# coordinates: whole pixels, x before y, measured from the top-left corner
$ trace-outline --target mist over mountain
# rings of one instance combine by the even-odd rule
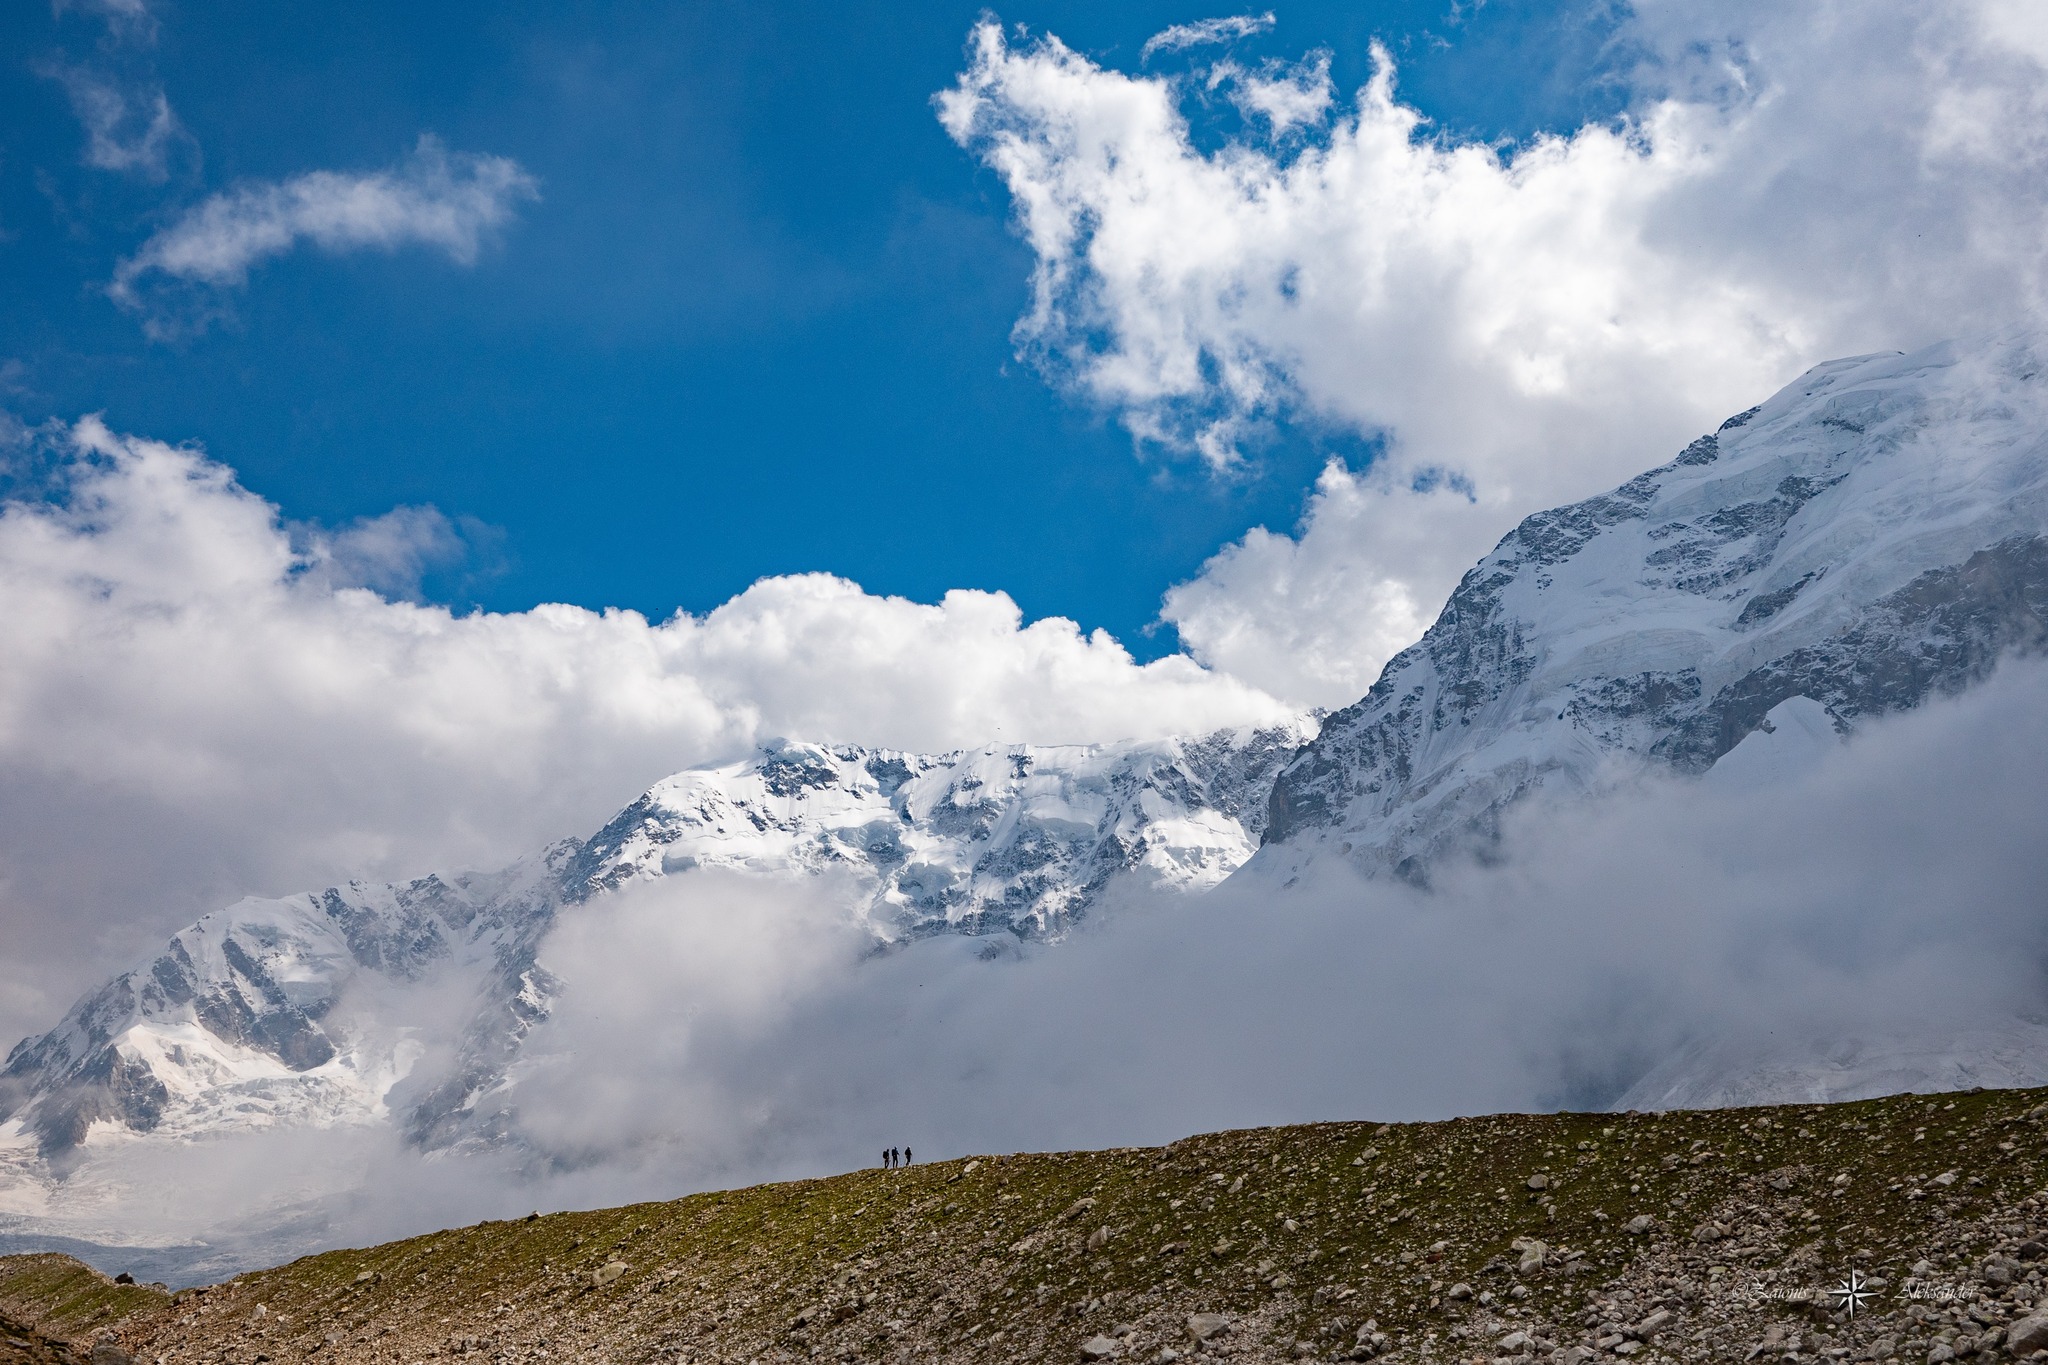
[[[1063,747],[1005,744],[942,754],[791,740],[661,781],[599,830],[497,871],[342,886],[215,911],[13,1050],[0,1077],[0,1208],[17,1229],[222,1246],[261,1226],[264,1254],[450,1213],[680,1189],[864,1162],[910,1129],[926,1152],[1167,1139],[1198,1128],[1340,1116],[1427,1117],[1493,1108],[1750,1102],[2048,1080],[2039,893],[2048,609],[2048,366],[2029,334],[1828,363],[1611,493],[1529,518],[1465,576],[1421,641],[1395,658],[1365,698],[1324,720],[1181,739]]]

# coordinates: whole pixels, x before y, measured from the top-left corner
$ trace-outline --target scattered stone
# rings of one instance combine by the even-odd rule
[[[1121,1343],[1109,1336],[1099,1334],[1092,1337],[1082,1344],[1080,1348],[1082,1356],[1092,1360],[1100,1360],[1114,1357],[1122,1351]]]
[[[2048,1312],[2037,1312],[2012,1324],[2007,1333],[2008,1349],[2014,1356],[2022,1358],[2037,1350],[2048,1349]]]
[[[1086,1240],[1086,1249],[1092,1252],[1099,1250],[1109,1242],[1113,1234],[1109,1226],[1105,1225],[1098,1228],[1090,1234]]]
[[[1959,1175],[1957,1171],[1952,1170],[1944,1172],[1933,1177],[1930,1183],[1938,1186],[1947,1187],[1956,1183]]]
[[[1527,1188],[1532,1191],[1543,1191],[1549,1188],[1550,1184],[1549,1178],[1541,1172],[1528,1177],[1525,1183]]]
[[[1463,1301],[1473,1297],[1474,1291],[1471,1285],[1463,1282],[1459,1282],[1452,1285],[1446,1294],[1447,1298],[1453,1301]]]
[[[1629,1219],[1623,1226],[1623,1231],[1632,1236],[1639,1236],[1647,1234],[1655,1230],[1658,1222],[1649,1214],[1639,1214]]]
[[[1191,1315],[1187,1318],[1186,1323],[1190,1335],[1198,1342],[1207,1341],[1227,1331],[1230,1323],[1230,1318],[1226,1314],[1204,1312]]]
[[[626,1263],[616,1260],[611,1260],[590,1273],[590,1282],[593,1287],[601,1287],[617,1280],[629,1269]]]

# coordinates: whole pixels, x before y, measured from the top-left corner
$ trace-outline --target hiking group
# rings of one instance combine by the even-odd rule
[[[912,1150],[907,1146],[899,1150],[893,1147],[884,1150],[884,1168],[894,1168],[900,1166],[908,1166],[912,1161]]]

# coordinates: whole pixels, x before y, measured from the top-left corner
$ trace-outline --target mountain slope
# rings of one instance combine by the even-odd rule
[[[165,1301],[136,1290],[116,1305],[114,1286],[59,1257],[0,1259],[0,1308],[86,1355],[98,1336],[139,1360],[408,1362],[446,1355],[503,1361],[923,1360],[1012,1362],[1349,1359],[1397,1362],[1686,1360],[1938,1360],[2026,1355],[2044,1320],[2048,1092],[2009,1091],[1823,1106],[1643,1115],[1503,1115],[1414,1124],[1341,1123],[1205,1134],[1160,1148],[1008,1155],[848,1174],[605,1210],[537,1215],[314,1256]],[[1829,1291],[1853,1270],[1870,1279],[1854,1323],[1845,1320]]]
[[[1422,641],[1392,660],[1364,700],[1337,713],[1277,779],[1257,872],[1286,875],[1314,856],[1338,856],[1369,872],[1424,879],[1433,859],[1491,847],[1503,810],[1530,789],[1585,790],[1618,762],[1704,772],[1786,702],[1804,696],[1824,706],[1839,728],[1969,685],[2008,653],[2041,651],[2048,639],[2048,372],[2031,337],[1830,362],[1612,493],[1527,518],[1463,579]]]

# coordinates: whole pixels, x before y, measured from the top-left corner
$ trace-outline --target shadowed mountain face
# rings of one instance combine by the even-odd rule
[[[788,878],[841,872],[853,889],[848,911],[882,944],[948,932],[1057,940],[1120,881],[1183,891],[1216,885],[1253,853],[1273,775],[1306,733],[1289,727],[1146,744],[1065,747],[1007,746],[939,756],[777,742],[743,764],[684,772],[657,785],[586,841],[570,840],[500,873],[345,886],[273,900],[245,900],[182,931],[161,954],[82,999],[55,1029],[17,1045],[0,1074],[0,1128],[27,1137],[60,1168],[98,1122],[169,1137],[287,1125],[398,1123],[409,1141],[426,1150],[498,1142],[507,1135],[508,1114],[486,1101],[561,986],[538,960],[557,917],[601,894],[701,867]],[[461,1022],[452,1038],[444,1033],[449,1001]],[[451,1060],[420,1062],[435,1042]]]
[[[2008,653],[2041,651],[2048,639],[2048,368],[2025,338],[1961,352],[1954,346],[1825,364],[1662,465],[1597,498],[1529,517],[1465,577],[1423,639],[1392,661],[1364,700],[1335,714],[1275,783],[1259,868],[1285,872],[1325,853],[1419,881],[1446,851],[1487,852],[1503,809],[1531,789],[1584,790],[1606,770],[1650,763],[1703,772],[1794,697],[1823,704],[1839,728],[1968,686]]]

